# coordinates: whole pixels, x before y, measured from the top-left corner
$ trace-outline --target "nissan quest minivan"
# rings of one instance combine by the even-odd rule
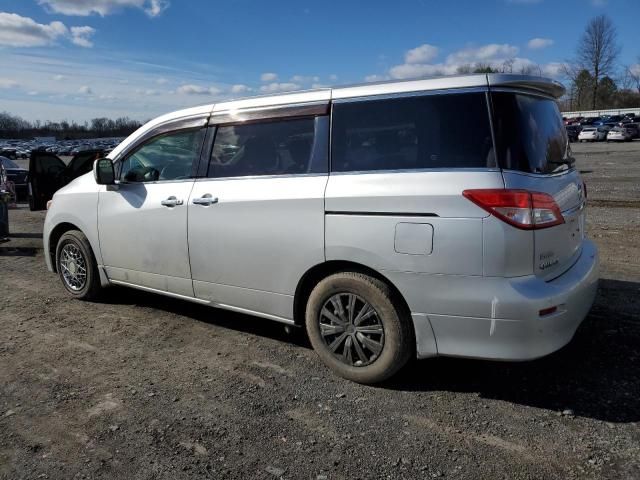
[[[486,74],[332,88],[224,102],[175,112],[156,119],[137,130],[104,159],[95,160],[94,169],[59,190],[50,202],[43,231],[47,268],[58,273],[65,289],[76,298],[92,299],[107,285],[122,285],[304,327],[319,358],[339,375],[363,384],[384,381],[396,372],[412,357],[452,356],[502,360],[529,360],[552,353],[568,343],[591,307],[597,289],[598,257],[595,245],[585,237],[586,187],[576,171],[556,99],[565,91],[559,83],[538,77]]]

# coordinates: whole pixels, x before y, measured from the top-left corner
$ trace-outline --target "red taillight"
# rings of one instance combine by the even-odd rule
[[[463,195],[468,199],[498,218],[520,229],[537,229],[546,228],[564,223],[564,219],[557,204],[549,194],[538,192],[532,192],[524,190],[494,189],[475,189],[463,191]]]

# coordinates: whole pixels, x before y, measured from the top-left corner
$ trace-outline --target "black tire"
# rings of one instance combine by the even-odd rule
[[[409,314],[387,284],[375,278],[355,272],[341,272],[329,276],[320,281],[312,291],[307,302],[305,318],[308,337],[314,349],[323,362],[339,375],[349,380],[364,384],[372,384],[381,382],[391,377],[405,365],[413,353],[415,348],[414,333]],[[359,365],[348,364],[343,357],[332,352],[321,334],[320,320],[323,307],[335,295],[340,293],[345,295],[352,294],[366,302],[376,311],[376,322],[381,323],[383,330],[382,350],[370,363]],[[357,333],[353,331],[350,345],[357,341]],[[344,353],[346,342],[342,347]]]
[[[80,230],[70,230],[63,234],[59,240],[56,249],[56,270],[65,289],[69,294],[76,298],[84,300],[93,300],[98,297],[101,287],[97,263],[95,259],[89,242],[86,236]],[[77,288],[73,288],[65,278],[62,263],[62,253],[64,248],[69,245],[73,246],[79,253],[84,261],[86,275],[83,284]]]

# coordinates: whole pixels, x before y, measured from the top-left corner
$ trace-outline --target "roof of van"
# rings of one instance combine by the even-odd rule
[[[470,88],[502,87],[531,90],[556,98],[561,97],[565,92],[565,88],[561,83],[548,78],[536,76],[496,73],[498,74],[479,74],[444,76],[414,80],[397,80],[331,87],[258,96],[226,101],[214,104],[212,108],[212,112],[246,108],[256,108],[284,104],[330,100],[425,91]]]
[[[555,98],[561,97],[565,92],[564,85],[554,80],[544,77],[510,74],[493,73],[489,74],[480,74],[445,76],[413,80],[390,81],[333,87],[258,96],[220,102],[172,112],[156,118],[147,123],[118,146],[108,157],[114,158],[139,136],[161,124],[179,119],[213,115],[247,109],[260,109],[297,104],[328,102],[334,100],[384,95],[391,95],[415,92],[469,88],[507,88],[531,91]]]

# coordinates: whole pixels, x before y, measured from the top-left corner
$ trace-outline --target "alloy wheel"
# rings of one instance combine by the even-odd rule
[[[358,367],[366,366],[374,362],[380,355],[384,347],[385,334],[382,322],[378,314],[371,304],[359,296],[351,293],[337,293],[332,296],[324,303],[319,316],[319,323],[321,336],[326,346],[339,360],[348,365]]]
[[[80,291],[86,285],[87,279],[87,263],[80,249],[75,244],[69,243],[64,245],[60,252],[60,258],[59,263],[62,273],[63,280],[69,289],[75,291]]]

